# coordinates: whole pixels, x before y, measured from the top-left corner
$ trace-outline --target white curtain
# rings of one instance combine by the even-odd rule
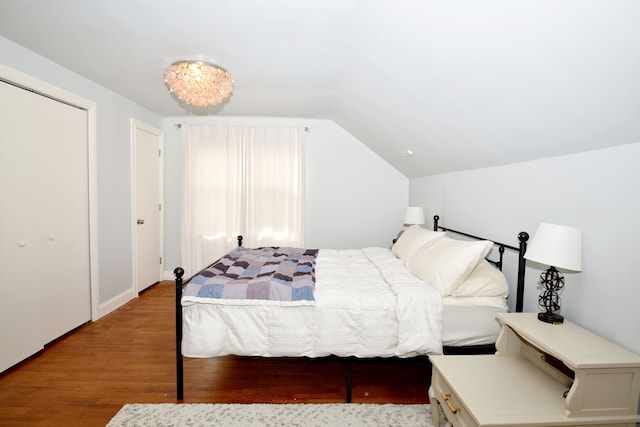
[[[182,264],[187,277],[214,261],[236,246],[238,234],[244,236],[243,245],[248,247],[271,246],[303,246],[304,195],[303,146],[304,128],[292,127],[285,128],[195,125],[184,125],[183,130],[183,187],[181,241]]]

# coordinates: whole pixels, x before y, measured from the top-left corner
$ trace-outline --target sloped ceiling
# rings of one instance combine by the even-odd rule
[[[410,178],[560,155],[640,141],[640,1],[632,0],[260,0],[0,0],[0,34],[164,116],[195,114],[307,117],[332,119]],[[176,101],[165,88],[161,75],[165,66],[180,59],[203,59],[226,67],[235,79],[235,92],[228,102],[212,109],[196,110]],[[410,158],[402,155],[408,149],[415,153]]]

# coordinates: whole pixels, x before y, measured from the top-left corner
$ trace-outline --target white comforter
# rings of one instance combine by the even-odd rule
[[[365,357],[407,357],[424,354],[442,354],[442,307],[440,293],[407,271],[402,262],[386,248],[367,248],[355,250],[320,249],[316,264],[315,303],[305,303],[295,306],[280,304],[276,301],[266,302],[206,299],[183,296],[183,326],[182,353],[188,357],[211,357],[232,354],[236,355],[273,357],[290,356],[320,357],[329,355]]]

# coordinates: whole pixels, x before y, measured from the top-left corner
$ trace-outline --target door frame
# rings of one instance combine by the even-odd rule
[[[131,202],[132,250],[133,281],[132,286],[135,295],[139,295],[138,282],[137,241],[136,218],[137,220],[136,205],[137,200],[136,187],[136,164],[137,131],[140,130],[152,134],[158,138],[160,150],[159,160],[158,177],[160,209],[159,228],[158,232],[159,242],[159,253],[161,256],[161,261],[158,266],[159,271],[158,276],[159,280],[162,280],[164,273],[164,264],[165,260],[164,251],[164,214],[165,210],[164,197],[164,135],[163,130],[154,127],[132,117],[130,121],[131,143]]]
[[[97,118],[96,103],[87,99],[4,65],[0,63],[0,77],[4,80],[32,90],[65,103],[73,105],[87,111],[87,133],[88,155],[87,162],[88,168],[89,234],[90,289],[91,299],[91,320],[95,321],[102,316],[100,307],[99,266],[98,247],[98,214],[97,191],[98,187],[97,174]]]

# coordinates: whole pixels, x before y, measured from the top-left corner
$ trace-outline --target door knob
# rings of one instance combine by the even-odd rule
[[[137,219],[137,224],[142,225],[140,224],[144,224],[144,219]]]

